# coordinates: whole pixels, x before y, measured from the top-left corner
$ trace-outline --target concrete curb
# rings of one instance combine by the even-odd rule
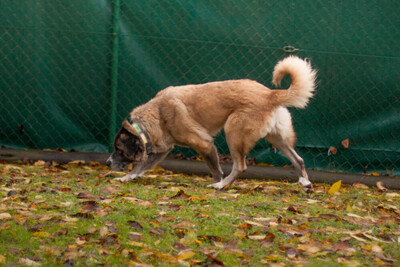
[[[92,161],[97,161],[104,164],[109,155],[108,153],[88,152],[63,152],[35,150],[23,150],[0,148],[0,160],[13,161],[28,159],[34,161],[40,160],[49,161],[54,161],[63,163],[75,160]],[[340,180],[345,184],[352,184],[356,182],[360,182],[369,186],[376,186],[376,182],[381,181],[390,189],[400,189],[400,178],[396,178],[385,176],[372,176],[357,174],[340,173],[311,170],[307,170],[311,181],[315,183],[329,183],[331,184]],[[289,168],[258,166],[248,166],[246,172],[239,177],[243,178],[247,178],[271,180],[284,180],[293,182],[297,182],[298,179],[293,168]],[[159,165],[165,169],[178,173],[182,173],[200,175],[208,175],[209,173],[207,166],[204,162],[189,161],[172,159],[164,159]],[[225,174],[229,173],[231,168],[231,164],[220,164]]]

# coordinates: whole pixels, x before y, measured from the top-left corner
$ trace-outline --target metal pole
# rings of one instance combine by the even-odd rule
[[[119,25],[120,19],[120,0],[112,0],[112,10],[113,14],[112,19],[113,32],[112,33],[112,50],[111,73],[111,110],[109,140],[109,152],[113,151],[113,141],[116,130],[117,103],[118,76],[118,69],[119,61],[118,63],[119,53],[119,37],[120,29]]]

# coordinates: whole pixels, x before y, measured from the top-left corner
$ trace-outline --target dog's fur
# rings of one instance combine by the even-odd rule
[[[291,120],[291,116],[286,107],[304,108],[313,94],[315,86],[316,71],[312,69],[309,63],[294,56],[290,56],[279,62],[275,67],[273,74],[273,83],[278,87],[284,75],[289,74],[292,81],[288,90],[271,90],[256,81],[248,80],[233,80],[214,82],[204,84],[169,87],[161,91],[150,101],[134,109],[130,114],[130,122],[136,122],[147,135],[152,147],[152,153],[146,153],[146,147],[140,135],[128,121],[124,121],[121,130],[117,133],[114,143],[114,151],[107,162],[111,169],[120,169],[130,162],[139,162],[130,173],[118,180],[127,181],[143,175],[146,170],[150,169],[167,156],[175,145],[191,147],[201,155],[207,164],[215,181],[210,187],[221,189],[228,187],[246,168],[245,157],[260,138],[264,138],[280,150],[293,164],[299,178],[299,182],[306,191],[312,191],[312,185],[308,178],[303,159],[295,152],[294,148],[296,137]],[[226,139],[234,163],[230,174],[224,178],[219,162],[217,150],[214,144],[214,136],[224,127]]]

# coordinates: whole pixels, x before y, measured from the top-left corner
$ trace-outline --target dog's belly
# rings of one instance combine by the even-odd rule
[[[291,126],[291,116],[289,112],[286,108],[282,107],[280,107],[276,109],[266,118],[263,129],[261,127],[260,133],[261,139],[269,134],[275,134],[279,133],[285,140],[286,135],[288,132]]]

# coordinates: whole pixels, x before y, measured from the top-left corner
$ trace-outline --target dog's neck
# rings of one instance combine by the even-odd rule
[[[146,132],[146,128],[144,123],[139,119],[134,119],[132,120],[128,120],[132,127],[138,132],[141,139],[144,144],[145,144],[146,152],[148,155],[152,153],[152,148],[151,141],[148,134]]]

